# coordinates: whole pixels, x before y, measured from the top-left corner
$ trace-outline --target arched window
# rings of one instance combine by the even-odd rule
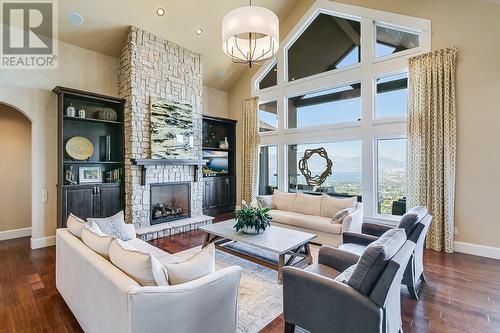
[[[258,187],[267,190],[276,187],[285,191],[318,191],[362,196],[365,220],[392,220],[392,203],[405,197],[406,143],[406,123],[408,86],[407,67],[408,57],[431,51],[431,22],[428,20],[323,0],[317,0],[283,41],[276,56],[261,67],[252,79],[252,96],[258,96],[260,101],[259,116],[262,151],[267,152],[271,146],[273,159],[268,158],[261,160],[260,171],[263,175]],[[310,188],[304,181],[296,165],[304,149],[324,147],[333,162],[333,173],[320,188]]]

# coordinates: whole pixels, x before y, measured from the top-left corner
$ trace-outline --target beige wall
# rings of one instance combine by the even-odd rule
[[[203,114],[213,116],[227,118],[229,117],[228,100],[228,92],[220,90],[207,86],[203,86],[202,109]]]
[[[57,140],[57,99],[55,94],[50,91],[57,85],[98,92],[104,94],[117,95],[117,77],[118,63],[117,59],[59,42],[59,70],[2,70],[0,77],[0,103],[4,103],[14,107],[22,112],[31,120],[32,132],[31,146],[32,150],[32,191],[31,195],[32,203],[32,246],[42,246],[54,242],[53,238],[44,238],[55,235],[57,200],[56,196]],[[47,190],[47,202],[42,201],[42,191]]]
[[[25,117],[22,113],[11,107],[0,104],[0,155],[2,158],[2,163],[0,163],[0,212],[2,212],[0,220],[0,231],[4,231],[31,227],[31,124],[29,119]]]
[[[458,230],[456,241],[496,247],[500,247],[500,220],[496,211],[500,185],[500,155],[499,151],[500,139],[497,128],[500,121],[500,44],[496,42],[500,33],[500,5],[489,1],[453,0],[376,0],[338,0],[340,2],[423,18],[432,20],[432,50],[453,46],[457,46],[459,50],[457,73],[458,121],[458,140],[455,219]],[[247,71],[229,92],[229,109],[233,118],[239,119],[241,100],[250,95],[250,80],[255,69]],[[286,20],[281,23],[281,38],[283,39],[312,4],[313,0],[301,0],[299,4]]]

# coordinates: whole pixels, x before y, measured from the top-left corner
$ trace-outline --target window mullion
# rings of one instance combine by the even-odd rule
[[[362,65],[362,85],[361,89],[362,111],[362,119],[361,123],[362,129],[362,192],[364,216],[373,216],[375,204],[374,171],[373,129],[374,91],[373,59],[374,49],[374,27],[373,20],[369,18],[363,18],[361,27],[362,31],[361,63]]]

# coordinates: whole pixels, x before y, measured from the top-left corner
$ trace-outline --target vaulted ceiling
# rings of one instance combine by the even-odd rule
[[[103,0],[65,0],[59,2],[59,39],[68,43],[114,57],[118,57],[125,38],[128,26],[133,25],[202,54],[203,65],[204,85],[228,91],[246,67],[240,64],[233,64],[229,58],[223,53],[221,43],[221,22],[224,15],[231,10],[249,3],[245,0]],[[283,20],[300,0],[254,0],[251,4],[265,7],[273,11]],[[81,14],[84,18],[84,24],[79,26],[72,25],[69,20],[69,15],[74,12]],[[166,9],[166,14],[161,17],[155,14],[158,7]],[[197,28],[203,28],[203,34],[199,37],[195,33]]]

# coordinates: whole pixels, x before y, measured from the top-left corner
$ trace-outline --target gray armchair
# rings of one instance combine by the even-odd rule
[[[318,263],[310,266],[305,270],[292,267],[283,267],[283,300],[285,327],[285,332],[293,333],[296,325],[315,333],[332,332],[394,333],[401,331],[400,286],[404,270],[416,244],[407,240],[404,230],[392,229],[370,244],[360,256],[334,248],[326,246],[320,248]]]
[[[402,282],[407,287],[410,294],[414,299],[418,299],[419,288],[418,287],[419,282],[425,283],[426,280],[424,272],[423,257],[423,252],[425,240],[432,218],[425,207],[416,207],[409,210],[401,219],[398,228],[404,229],[408,239],[416,244],[415,249],[405,271]],[[378,239],[379,236],[392,227],[375,224],[364,223],[362,227],[362,233],[343,232],[343,243],[339,248],[345,251],[360,255],[367,245]]]

